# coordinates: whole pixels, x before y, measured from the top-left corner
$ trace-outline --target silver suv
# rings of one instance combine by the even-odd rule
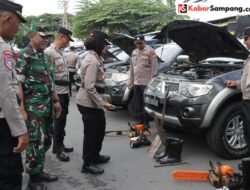
[[[219,155],[228,159],[244,157],[248,151],[244,137],[240,103],[242,94],[240,90],[225,88],[224,81],[229,79],[234,80],[239,80],[241,76],[243,62],[249,54],[249,51],[235,38],[227,31],[211,24],[195,21],[181,20],[172,22],[162,29],[160,36],[168,38],[177,43],[183,50],[185,54],[178,57],[175,68],[160,75],[152,79],[145,92],[146,111],[151,115],[153,115],[160,119],[163,119],[167,127],[172,127],[186,130],[203,129],[206,131],[207,142],[212,150]],[[169,94],[164,98],[167,89],[169,89]],[[167,107],[163,110],[164,101]]]

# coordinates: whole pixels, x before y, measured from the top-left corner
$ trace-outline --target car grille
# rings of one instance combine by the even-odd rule
[[[172,92],[178,92],[179,90],[179,83],[171,82],[165,82],[165,84],[169,86],[169,91]],[[161,82],[162,81],[154,80],[150,85],[151,87],[156,88],[158,87]]]
[[[165,115],[172,116],[176,117],[177,115],[177,110],[173,107],[175,106],[169,105],[166,106]],[[147,107],[148,107],[153,110],[156,111],[161,114],[162,113],[163,105],[161,104],[157,107],[148,104]]]
[[[172,92],[178,92],[179,90],[179,83],[167,82],[164,83],[169,86],[169,91]]]

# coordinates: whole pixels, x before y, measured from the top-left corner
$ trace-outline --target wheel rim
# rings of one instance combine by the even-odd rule
[[[236,115],[230,119],[226,128],[226,140],[229,146],[234,149],[242,149],[246,147],[246,142],[244,137],[243,126],[243,121],[241,115],[237,114],[239,115]]]

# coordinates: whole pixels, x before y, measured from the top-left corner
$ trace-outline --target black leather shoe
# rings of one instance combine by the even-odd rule
[[[89,173],[94,175],[103,174],[104,172],[104,170],[100,168],[93,164],[89,165],[83,165],[81,171],[81,173]]]
[[[110,156],[106,155],[100,155],[97,160],[94,161],[95,164],[104,164],[109,162],[110,160]]]
[[[72,147],[65,147],[64,145],[64,152],[69,153],[70,153],[74,151],[74,148]]]
[[[33,183],[29,182],[27,188],[27,190],[49,190],[45,185],[39,182],[37,182]]]
[[[52,175],[48,173],[42,172],[37,176],[39,176],[39,180],[41,181],[48,182],[54,182],[58,180],[58,177],[56,175]]]
[[[68,162],[70,159],[69,155],[63,151],[59,152],[57,152],[56,156],[60,161],[64,162]]]

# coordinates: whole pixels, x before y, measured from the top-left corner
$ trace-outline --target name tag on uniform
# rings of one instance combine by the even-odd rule
[[[5,66],[6,66],[8,70],[12,70],[14,62],[14,58],[13,57],[12,52],[8,51],[4,51],[4,60]]]

